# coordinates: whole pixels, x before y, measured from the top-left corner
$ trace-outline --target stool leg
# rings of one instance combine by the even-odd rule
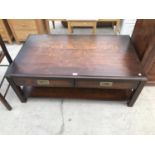
[[[2,95],[1,93],[0,95],[0,99],[2,103],[9,111],[13,109],[12,108],[6,100]]]
[[[53,27],[54,30],[55,28],[55,23],[56,22],[52,21]]]
[[[96,29],[97,25],[96,27],[97,23],[95,22],[93,26],[93,34],[96,34]]]
[[[73,29],[69,21],[68,24],[68,32],[69,34],[73,33]]]
[[[115,33],[118,34],[120,33],[120,23],[119,19],[116,23],[116,28],[115,26],[116,30],[115,28]]]

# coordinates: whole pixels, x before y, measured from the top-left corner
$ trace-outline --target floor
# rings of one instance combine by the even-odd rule
[[[27,103],[21,103],[11,88],[10,88],[8,93],[7,98],[13,108],[13,111],[7,111],[4,106],[0,103],[0,134],[31,134],[38,135],[42,134],[57,135],[68,134],[66,135],[75,134],[85,135],[92,134],[96,134],[94,135],[103,134],[155,134],[155,97],[154,93],[155,91],[155,87],[150,87],[146,86],[143,90],[141,94],[136,102],[134,108],[127,107],[125,102],[109,101],[83,100],[56,99],[44,98],[46,99],[40,99],[30,98]],[[14,59],[22,45],[12,44],[14,45],[7,45],[8,50]],[[97,30],[98,33],[107,34],[113,34],[112,29],[106,29],[102,30]],[[53,33],[66,33],[66,28],[62,32],[60,26],[51,32]],[[0,75],[3,75],[5,72],[5,67],[0,68]],[[7,84],[6,80],[1,91],[3,92]],[[79,33],[81,32],[78,28],[75,32]],[[88,30],[84,29],[83,32],[88,33]],[[6,60],[4,59],[2,64],[6,64]]]

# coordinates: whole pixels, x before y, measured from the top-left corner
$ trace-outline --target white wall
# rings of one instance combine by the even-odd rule
[[[132,36],[133,31],[136,21],[136,19],[123,19],[121,29],[120,34],[124,35],[128,35]]]

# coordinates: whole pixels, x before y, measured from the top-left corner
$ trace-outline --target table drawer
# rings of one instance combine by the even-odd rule
[[[35,30],[36,29],[36,25],[35,20],[24,20],[26,19],[22,20],[21,19],[19,20],[9,20],[9,22],[15,31],[16,30],[33,30],[31,29]]]
[[[0,29],[4,30],[5,29],[4,20],[0,19]]]
[[[1,26],[0,24],[0,32],[4,32],[4,30]]]
[[[110,80],[112,81],[108,80],[85,80],[79,79],[81,80],[77,80],[76,83],[76,87],[83,88],[99,88],[114,89],[133,89],[137,87],[138,83],[139,82],[133,81],[120,81]]]
[[[5,42],[7,39],[6,33],[2,30],[0,28],[0,34],[2,37]]]
[[[74,80],[70,79],[48,79],[36,78],[30,79],[32,78],[14,78],[14,81],[17,85],[22,86],[22,85],[25,86],[23,85],[32,86],[36,86],[51,87],[74,87]]]

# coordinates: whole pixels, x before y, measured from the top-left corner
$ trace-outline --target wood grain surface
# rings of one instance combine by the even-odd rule
[[[49,77],[54,76],[71,76],[75,75],[81,77],[79,76],[104,77],[122,77],[137,78],[139,73],[142,73],[141,65],[137,56],[134,48],[131,43],[129,36],[105,36],[83,35],[85,36],[71,35],[66,36],[60,35],[31,35],[23,46],[10,69],[12,75],[21,76],[45,76]]]

